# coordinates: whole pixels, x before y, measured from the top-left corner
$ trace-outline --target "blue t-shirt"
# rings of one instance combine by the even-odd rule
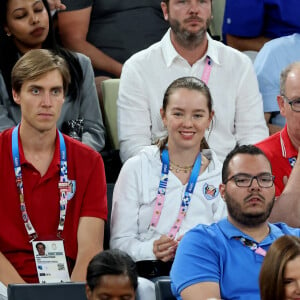
[[[262,95],[264,108],[264,112],[271,112],[271,123],[284,127],[285,123],[285,118],[280,115],[277,101],[277,97],[280,93],[280,75],[282,70],[292,63],[300,60],[300,34],[297,33],[292,35],[272,40],[264,45],[257,55],[254,63],[254,67],[257,75],[260,91]]]
[[[263,36],[271,38],[271,39],[292,34],[300,31],[300,5],[299,0],[226,0],[225,13],[224,11],[223,34],[223,39],[228,34],[237,36],[250,38],[252,37]]]
[[[237,299],[260,300],[259,283],[259,273],[264,256],[256,253],[248,247],[244,246],[242,242],[234,237],[241,236],[253,241],[253,239],[242,232],[230,223],[226,218],[209,226],[207,225],[199,225],[187,233],[179,244],[171,271],[172,289],[174,295],[177,299],[181,299],[180,294],[186,287],[202,282],[215,282],[219,284],[222,299]],[[300,229],[292,228],[283,223],[269,224],[270,228],[270,234],[257,246],[267,250],[274,241],[279,237],[285,234],[300,236]]]

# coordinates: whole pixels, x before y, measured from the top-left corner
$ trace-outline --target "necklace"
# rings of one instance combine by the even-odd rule
[[[172,172],[173,170],[177,173],[184,172],[182,173],[187,173],[192,170],[192,169],[194,165],[186,166],[180,166],[170,161],[170,167],[169,167]]]

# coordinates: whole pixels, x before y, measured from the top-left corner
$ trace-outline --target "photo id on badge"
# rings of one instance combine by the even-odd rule
[[[40,283],[49,283],[66,282],[70,281],[64,248],[63,241],[61,240],[55,240],[53,241],[33,241],[32,243],[38,277]]]

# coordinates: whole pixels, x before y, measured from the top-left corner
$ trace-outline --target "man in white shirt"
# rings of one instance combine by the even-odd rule
[[[189,0],[185,1],[173,0],[164,0],[161,4],[165,19],[169,21],[171,27],[161,41],[142,51],[132,56],[125,64],[122,71],[118,102],[118,126],[121,158],[123,162],[138,152],[145,146],[154,142],[166,134],[159,114],[162,103],[164,93],[170,83],[179,77],[192,76],[200,78],[208,84],[214,101],[215,118],[212,130],[208,132],[207,140],[210,146],[217,154],[220,160],[223,160],[227,153],[237,144],[252,144],[268,136],[268,131],[264,119],[262,101],[252,63],[247,56],[219,42],[212,40],[206,32],[212,17],[211,0]]]

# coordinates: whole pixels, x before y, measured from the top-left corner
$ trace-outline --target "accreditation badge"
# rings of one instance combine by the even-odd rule
[[[55,240],[53,241],[33,241],[32,243],[38,277],[40,283],[49,283],[68,282],[70,281],[64,248],[63,241],[61,240]]]

